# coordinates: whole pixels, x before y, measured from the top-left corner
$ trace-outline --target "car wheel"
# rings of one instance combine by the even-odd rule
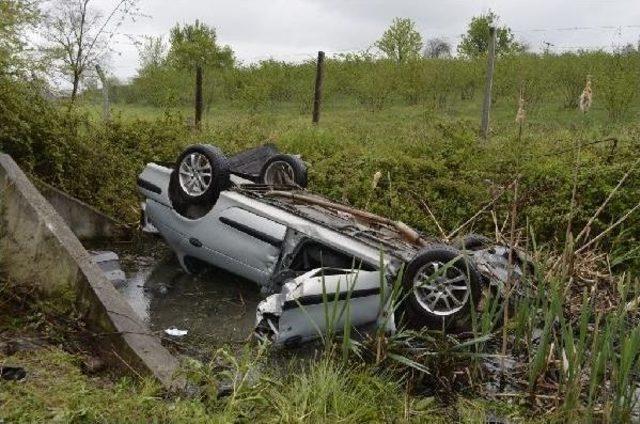
[[[403,275],[403,286],[406,294],[403,303],[404,320],[410,328],[421,328],[426,327],[438,330],[464,331],[470,329],[472,305],[477,305],[481,295],[480,275],[467,256],[461,251],[445,245],[434,244],[423,249],[408,263]]]
[[[296,185],[303,188],[307,187],[307,168],[304,162],[297,156],[282,154],[272,156],[263,166],[260,173],[260,179],[264,184],[273,186]]]
[[[474,251],[483,249],[495,243],[487,237],[482,235],[472,233],[467,235],[462,238],[458,238],[453,242],[453,246],[458,249],[463,250],[467,250]]]
[[[169,195],[173,208],[181,215],[191,219],[196,219],[202,217],[212,209],[218,199],[221,191],[229,187],[229,177],[230,173],[227,159],[218,148],[208,145],[194,145],[187,148],[179,157],[170,178]]]

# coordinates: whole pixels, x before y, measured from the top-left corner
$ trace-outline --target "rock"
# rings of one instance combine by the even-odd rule
[[[198,386],[195,384],[189,382],[185,385],[184,390],[184,394],[189,398],[199,398],[202,394],[202,389]]]
[[[31,337],[17,337],[12,339],[0,342],[0,352],[7,356],[13,355],[18,352],[20,352],[36,350],[45,346],[47,343],[40,339]]]
[[[16,381],[24,379],[26,376],[26,372],[24,368],[18,366],[0,365],[0,378],[5,380]]]
[[[110,281],[114,286],[119,287],[123,286],[126,282],[126,275],[121,269],[119,258],[116,253],[109,251],[90,251],[92,257],[92,261],[98,265],[98,266],[103,272],[108,281]]]
[[[229,396],[233,393],[233,386],[232,382],[227,381],[229,382],[224,382],[219,384],[217,390],[217,398],[221,398]]]

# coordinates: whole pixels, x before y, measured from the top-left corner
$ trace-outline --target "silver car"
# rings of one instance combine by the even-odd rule
[[[258,306],[256,331],[259,336],[287,345],[296,344],[317,337],[329,326],[339,330],[347,323],[356,329],[382,325],[393,332],[398,318],[407,326],[457,330],[468,326],[472,306],[478,304],[483,286],[499,283],[500,267],[504,269],[507,255],[482,241],[481,245],[459,249],[426,237],[404,224],[341,204],[306,191],[307,171],[305,163],[297,156],[280,154],[273,146],[268,145],[228,158],[216,147],[209,145],[195,145],[187,148],[172,167],[149,163],[138,178],[138,189],[145,198],[143,207],[145,225],[156,228],[176,254],[181,265],[189,273],[197,272],[205,264],[223,268],[257,283],[268,297]],[[400,308],[391,307],[394,284],[401,289]],[[342,312],[333,315],[334,323],[327,315],[326,302],[332,302]],[[488,255],[479,268],[473,257],[484,258]]]

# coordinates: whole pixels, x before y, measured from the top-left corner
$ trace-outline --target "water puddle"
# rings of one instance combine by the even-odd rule
[[[240,346],[251,339],[255,318],[255,309],[262,298],[259,288],[256,284],[219,269],[211,268],[196,276],[186,274],[181,268],[172,252],[160,240],[150,239],[143,242],[88,246],[91,250],[110,250],[119,255],[121,266],[126,275],[126,282],[118,286],[119,290],[144,322],[155,332],[164,339],[169,339],[184,352],[198,356],[224,346]],[[184,337],[174,337],[166,334],[165,329],[188,330]]]

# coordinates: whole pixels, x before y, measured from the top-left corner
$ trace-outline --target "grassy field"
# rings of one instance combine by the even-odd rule
[[[201,131],[192,128],[189,108],[176,101],[170,108],[114,103],[111,122],[101,122],[99,103],[88,100],[71,108],[32,100],[38,111],[19,103],[19,97],[2,138],[3,146],[28,171],[134,226],[140,213],[134,181],[147,161],[172,162],[185,146],[199,141],[217,145],[230,155],[268,141],[277,144],[282,151],[300,154],[310,165],[310,189],[340,201],[406,222],[431,236],[443,236],[425,208],[427,204],[447,236],[504,190],[505,194],[459,232],[478,232],[508,241],[512,219],[518,245],[530,249],[541,267],[539,278],[514,305],[515,312],[501,332],[502,308],[487,309],[475,324],[473,340],[428,333],[418,335],[402,332],[396,337],[375,341],[386,346],[382,358],[370,359],[377,348],[369,344],[363,348],[366,355],[326,353],[303,371],[283,375],[266,373],[259,383],[240,387],[229,399],[203,395],[194,399],[171,397],[152,384],[83,375],[77,353],[55,347],[10,358],[36,371],[26,383],[2,383],[2,415],[12,421],[48,421],[58,412],[64,421],[140,421],[156,417],[158,421],[261,421],[332,421],[359,422],[370,419],[383,422],[440,421],[482,422],[488,410],[520,420],[563,422],[574,420],[623,421],[630,417],[640,344],[639,316],[632,302],[638,297],[639,218],[632,212],[618,226],[610,227],[631,211],[640,197],[640,180],[634,176],[640,131],[638,106],[627,103],[625,119],[611,119],[610,109],[596,95],[593,107],[586,115],[563,105],[562,96],[549,95],[530,109],[520,138],[515,118],[517,103],[512,96],[500,96],[492,111],[492,134],[489,140],[479,138],[479,99],[454,100],[452,96],[444,103],[390,101],[375,111],[352,98],[330,97],[317,128],[296,102],[269,102],[253,105],[230,101],[212,102]],[[509,376],[508,402],[485,388],[496,381],[486,372],[484,358],[500,355],[503,340],[507,356],[519,365]],[[204,390],[214,390],[222,376],[208,368],[216,363],[186,367]],[[246,358],[234,358],[218,353],[234,372],[261,363],[254,349]],[[614,195],[591,222],[586,237],[576,242],[575,237],[613,191]],[[573,252],[605,230],[607,235],[578,255]],[[415,342],[423,343],[421,353],[406,347]],[[383,174],[378,186],[371,186],[376,172]],[[420,384],[433,388],[431,395],[417,389]],[[510,188],[517,178],[518,193]]]

